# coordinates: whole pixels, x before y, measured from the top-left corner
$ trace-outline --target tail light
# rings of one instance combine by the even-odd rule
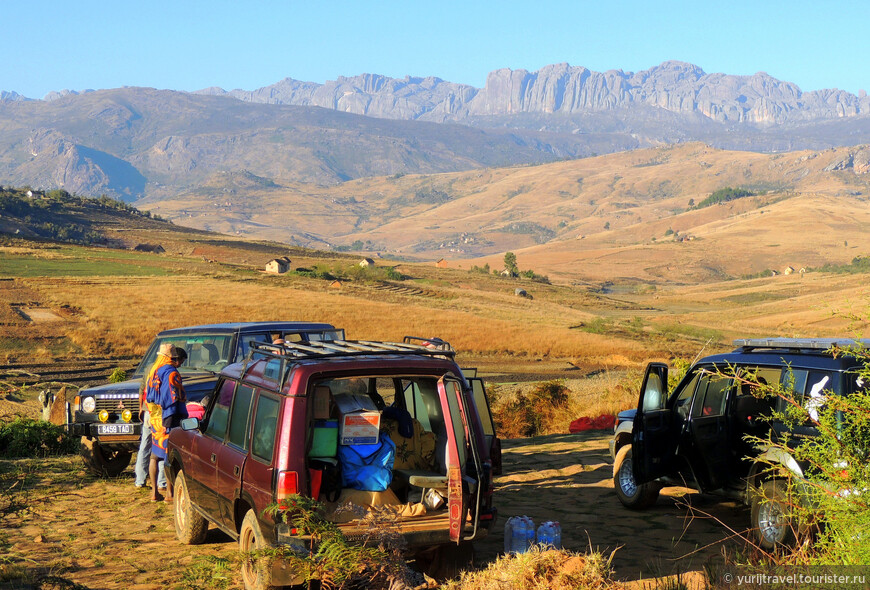
[[[276,500],[280,501],[281,500],[298,493],[298,474],[294,471],[279,471],[278,473],[276,487]]]
[[[493,437],[490,449],[490,459],[492,466],[492,471],[493,475],[502,475],[502,453],[501,442],[498,437]]]

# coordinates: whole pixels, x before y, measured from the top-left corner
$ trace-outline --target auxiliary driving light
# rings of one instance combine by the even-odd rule
[[[132,414],[131,410],[127,409],[124,409],[121,413],[121,419],[125,422],[130,422],[132,418]]]
[[[98,417],[100,421],[104,423],[108,421],[109,414],[107,410],[104,409],[99,412]]]
[[[86,413],[94,413],[96,406],[95,397],[90,397],[85,397],[82,401],[82,410]]]

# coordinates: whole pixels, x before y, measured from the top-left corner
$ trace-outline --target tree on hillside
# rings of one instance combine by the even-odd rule
[[[513,276],[518,276],[519,272],[516,255],[512,252],[506,252],[504,259],[504,266],[507,271]]]

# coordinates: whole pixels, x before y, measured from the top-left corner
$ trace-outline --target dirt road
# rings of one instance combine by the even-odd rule
[[[90,588],[126,588],[143,590],[178,585],[181,575],[190,575],[203,557],[232,558],[237,545],[213,528],[205,545],[185,547],[175,540],[171,505],[149,502],[146,492],[133,488],[131,467],[116,480],[96,479],[85,472],[77,456],[45,460],[0,461],[0,555],[0,581],[17,571],[55,573]],[[564,545],[570,550],[585,551],[592,547],[608,553],[617,548],[613,561],[618,579],[629,580],[701,569],[704,560],[719,553],[719,543],[727,534],[722,525],[707,519],[688,519],[689,510],[674,503],[686,492],[676,488],[666,489],[655,508],[640,513],[624,510],[612,491],[610,458],[607,452],[607,432],[596,432],[577,435],[557,435],[504,442],[505,475],[497,479],[497,503],[501,517],[494,534],[477,545],[477,565],[493,560],[503,547],[503,523],[508,516],[526,514],[541,522],[549,519],[561,521]],[[736,527],[748,522],[747,512],[731,503],[718,503],[691,495],[693,505]],[[232,563],[227,577],[237,578],[237,567]],[[198,569],[211,572],[212,565]],[[195,583],[179,587],[201,587]],[[701,546],[704,550],[688,555]]]
[[[614,550],[613,565],[618,579],[629,580],[700,570],[706,560],[720,554],[723,543],[732,548],[737,546],[736,541],[725,541],[729,534],[725,524],[741,532],[749,523],[748,511],[734,502],[711,499],[682,488],[665,488],[655,506],[643,512],[629,511],[622,506],[613,492],[612,463],[607,447],[610,431],[591,431],[575,435],[554,435],[504,441],[504,475],[496,479],[496,502],[499,512],[499,523],[494,534],[477,545],[477,561],[483,562],[493,559],[503,548],[503,524],[509,516],[529,515],[539,524],[547,520],[558,520],[562,528],[563,547],[576,551],[586,551],[591,547],[607,554]],[[686,507],[687,502],[693,506],[694,512]]]

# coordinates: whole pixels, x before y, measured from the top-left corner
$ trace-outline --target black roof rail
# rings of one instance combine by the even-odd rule
[[[734,340],[733,344],[739,348],[734,352],[749,352],[761,349],[769,349],[814,352],[819,353],[835,348],[870,348],[870,339],[828,338],[747,338]]]

